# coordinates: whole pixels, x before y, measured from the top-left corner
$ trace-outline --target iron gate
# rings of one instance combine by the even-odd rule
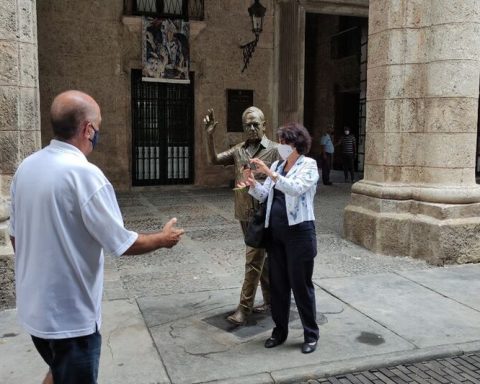
[[[137,186],[193,183],[194,177],[193,161],[194,157],[193,148],[194,144],[193,123],[193,81],[189,84],[181,84],[146,82],[141,81],[141,70],[132,70],[132,121],[133,185]]]

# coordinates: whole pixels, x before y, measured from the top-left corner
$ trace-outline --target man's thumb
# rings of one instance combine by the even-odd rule
[[[177,217],[176,219],[175,217],[171,219],[166,223],[165,228],[169,228],[175,226],[175,225],[177,221]]]

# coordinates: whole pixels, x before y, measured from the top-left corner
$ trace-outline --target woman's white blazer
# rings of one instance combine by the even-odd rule
[[[269,176],[265,181],[263,185],[257,181],[255,187],[250,187],[249,194],[261,202],[267,201],[267,209],[266,214],[265,227],[269,226],[271,206],[273,201],[274,189],[275,188],[284,193],[289,226],[295,225],[305,221],[311,221],[315,220],[314,213],[314,198],[319,177],[317,164],[314,159],[301,155],[293,166],[285,176],[281,175],[284,165],[284,161],[277,169],[278,161],[274,162],[271,167],[271,171],[276,171],[279,175],[275,183]]]

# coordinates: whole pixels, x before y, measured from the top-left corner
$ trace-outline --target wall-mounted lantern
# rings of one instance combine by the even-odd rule
[[[249,14],[251,18],[252,26],[252,31],[255,35],[255,40],[245,44],[240,47],[243,51],[243,56],[244,66],[242,72],[246,69],[254,51],[259,39],[259,36],[263,29],[263,19],[266,13],[266,9],[261,3],[260,5],[260,0],[254,0],[254,4],[251,5],[248,9]]]

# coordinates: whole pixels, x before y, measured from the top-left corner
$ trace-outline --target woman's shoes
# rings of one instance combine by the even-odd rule
[[[304,342],[301,349],[302,353],[306,354],[314,352],[316,350],[317,344],[318,341],[314,341],[312,342]]]
[[[287,338],[279,338],[271,337],[266,340],[264,344],[265,348],[273,348],[284,343],[286,339]],[[318,341],[315,341],[311,342],[305,342],[303,343],[301,348],[301,352],[305,354],[311,353],[315,351],[317,346]]]
[[[282,338],[277,338],[271,337],[266,340],[264,345],[266,349],[267,348],[273,348],[284,343],[286,339],[287,338],[280,339]]]

